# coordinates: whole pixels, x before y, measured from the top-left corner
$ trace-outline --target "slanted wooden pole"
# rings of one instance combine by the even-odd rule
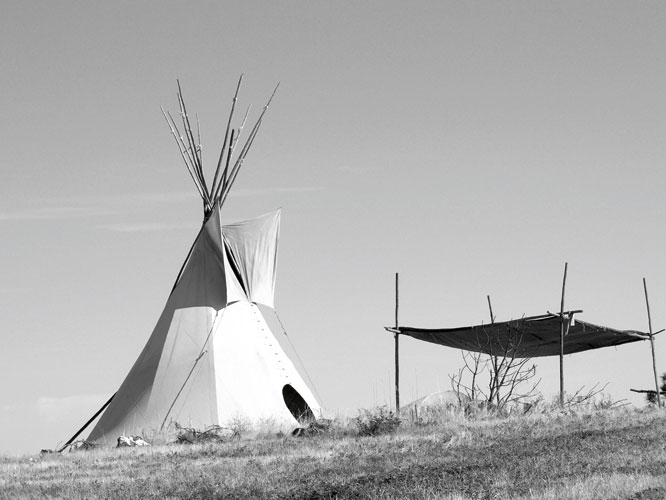
[[[398,319],[399,307],[399,273],[395,273],[395,327],[396,331],[394,333],[395,355],[395,394],[396,414],[399,414],[400,408],[399,374],[399,335],[398,331],[399,323]]]
[[[231,123],[238,98],[238,94],[240,89],[243,77],[241,73],[237,86],[232,102],[232,105],[228,120],[223,143],[218,161],[214,175],[213,182],[211,188],[211,193],[213,196],[213,203],[217,201],[215,196],[218,190],[218,178],[223,160],[229,135],[231,128]],[[226,180],[224,175],[219,183],[223,185]]]
[[[657,403],[658,407],[661,408],[660,388],[659,385],[657,371],[655,351],[654,342],[654,338],[651,321],[651,316],[648,295],[646,283],[646,279],[643,277],[643,283],[646,303],[648,319],[650,337],[651,351],[652,356],[653,370]]]
[[[561,306],[560,311],[561,321],[560,344],[560,394],[559,398],[561,407],[564,408],[564,342],[565,330],[564,309],[565,293],[568,263],[565,262],[564,274],[563,279],[561,298]]]
[[[109,406],[116,394],[115,392],[109,399],[79,430],[63,445],[56,452],[60,453],[66,449],[69,445],[73,443],[76,438]]]

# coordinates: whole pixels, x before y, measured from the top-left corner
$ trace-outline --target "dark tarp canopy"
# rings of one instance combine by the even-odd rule
[[[465,350],[480,352],[495,356],[505,356],[521,358],[555,356],[560,354],[560,338],[563,319],[559,314],[548,313],[540,316],[526,317],[516,320],[456,328],[440,329],[426,329],[409,327],[385,328],[389,331],[410,336],[416,339]],[[616,346],[627,343],[650,339],[649,334],[632,330],[617,330],[574,319],[573,312],[564,313],[564,354],[570,354],[603,347]]]

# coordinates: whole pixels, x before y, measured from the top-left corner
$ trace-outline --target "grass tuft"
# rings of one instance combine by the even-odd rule
[[[358,416],[354,419],[354,423],[360,436],[374,436],[384,434],[390,434],[395,432],[401,424],[401,420],[396,414],[384,407],[380,407],[374,410],[361,410]]]

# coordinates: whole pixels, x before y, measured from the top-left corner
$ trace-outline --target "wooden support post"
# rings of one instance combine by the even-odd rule
[[[399,325],[398,317],[399,307],[399,273],[395,273],[395,327],[396,331],[394,332],[395,354],[395,396],[396,414],[399,414],[400,408],[399,374],[399,335],[398,331]]]
[[[646,283],[646,279],[643,277],[643,283],[646,303],[648,319],[650,338],[651,349],[653,368],[657,404],[660,409],[662,405],[661,403],[660,390],[658,379],[656,361],[654,342],[654,336],[652,328],[651,320],[651,316]]]
[[[560,394],[559,398],[561,407],[564,408],[564,338],[565,334],[564,313],[564,309],[565,293],[568,263],[565,262],[564,274],[563,279],[561,298],[561,306],[560,311],[561,321],[560,344]]]
[[[495,395],[495,403],[499,408],[499,392],[498,381],[499,377],[498,368],[498,356],[492,356],[493,377],[493,381],[491,382],[494,387],[490,389],[494,389]],[[487,298],[489,309],[491,325],[491,335],[495,335],[494,326],[494,320],[495,318],[493,312],[490,296],[487,294]],[[491,336],[491,343],[493,339]]]

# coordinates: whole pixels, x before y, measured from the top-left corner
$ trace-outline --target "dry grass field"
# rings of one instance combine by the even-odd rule
[[[551,411],[531,415],[499,418],[484,414],[471,419],[451,413],[426,421],[405,421],[393,432],[361,437],[354,422],[334,423],[329,430],[312,436],[297,437],[268,435],[236,438],[220,442],[191,445],[173,444],[140,448],[103,449],[0,459],[0,499],[231,499],[327,499],[331,498],[406,499],[666,499],[666,412],[628,409],[587,410],[564,412]]]

